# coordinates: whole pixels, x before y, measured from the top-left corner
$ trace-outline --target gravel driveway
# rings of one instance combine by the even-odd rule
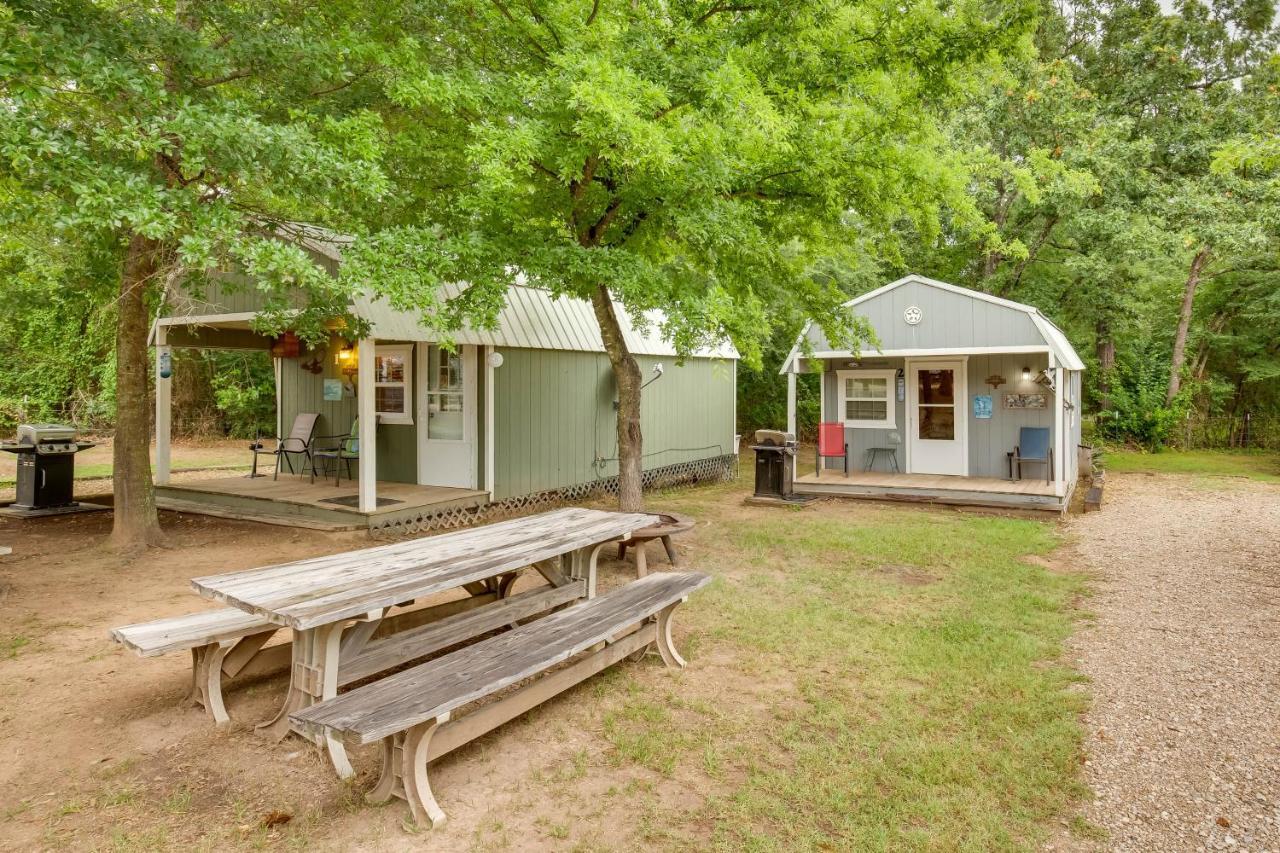
[[[1093,705],[1087,715],[1085,780],[1096,795],[1080,815],[1109,834],[1105,841],[1085,841],[1078,821],[1074,835],[1061,834],[1052,849],[1160,851],[1218,849],[1280,852],[1280,566],[1280,486],[1239,479],[1130,474],[1109,477],[1104,511],[1074,518],[1070,523],[1081,567],[1096,574],[1095,595],[1085,605],[1096,617],[1074,637],[1068,653],[1092,682]]]

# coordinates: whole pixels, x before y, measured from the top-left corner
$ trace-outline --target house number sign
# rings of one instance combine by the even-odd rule
[[[919,324],[923,318],[923,313],[919,306],[908,306],[904,311],[903,316],[906,323],[913,326]]]

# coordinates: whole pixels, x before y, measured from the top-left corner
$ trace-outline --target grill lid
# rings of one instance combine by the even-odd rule
[[[74,426],[44,423],[46,424],[22,424],[17,427],[17,443],[33,445],[49,442],[70,442],[76,439],[76,430]]]

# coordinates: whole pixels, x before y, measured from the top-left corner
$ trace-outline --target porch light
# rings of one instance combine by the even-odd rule
[[[356,351],[349,341],[344,341],[340,349],[335,356],[335,362],[345,376],[354,376],[358,371],[358,363]]]
[[[1022,380],[1025,382],[1030,381],[1032,375],[1031,370],[1029,366],[1023,366],[1021,370],[1022,376]]]

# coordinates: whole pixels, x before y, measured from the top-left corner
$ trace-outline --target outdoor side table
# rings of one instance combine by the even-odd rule
[[[872,471],[875,467],[877,460],[881,454],[887,455],[893,471],[901,473],[896,456],[896,447],[869,447],[866,452],[866,464],[863,471]]]

